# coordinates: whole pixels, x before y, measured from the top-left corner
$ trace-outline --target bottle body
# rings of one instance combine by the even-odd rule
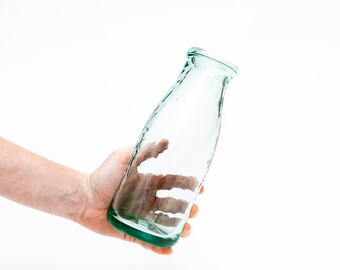
[[[118,229],[136,238],[156,246],[167,247],[173,246],[178,240],[210,166],[216,147],[220,130],[224,92],[229,82],[237,72],[237,68],[231,64],[223,62],[205,51],[197,48],[191,48],[188,52],[188,59],[174,86],[165,95],[149,118],[141,133],[120,185],[114,196],[108,212],[108,221]]]

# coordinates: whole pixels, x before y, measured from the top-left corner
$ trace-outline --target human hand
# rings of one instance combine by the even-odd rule
[[[134,221],[141,220],[152,223],[153,225],[157,224],[168,227],[176,227],[182,219],[174,216],[176,213],[185,214],[190,203],[185,200],[173,198],[174,190],[164,197],[157,196],[157,192],[161,190],[166,191],[176,188],[184,190],[189,190],[194,192],[199,183],[194,177],[190,176],[167,174],[140,173],[138,169],[143,162],[151,158],[156,158],[168,148],[169,141],[164,139],[157,143],[151,143],[146,145],[138,151],[131,164],[118,193],[115,197],[113,207],[118,214],[125,219]],[[158,228],[154,229],[158,232]]]
[[[86,194],[85,199],[83,213],[78,222],[89,229],[101,234],[133,242],[142,246],[159,254],[172,254],[172,248],[163,248],[150,245],[121,232],[113,227],[107,220],[107,211],[113,196],[119,185],[132,153],[133,148],[126,148],[114,151],[96,171],[86,177],[86,181],[84,181]],[[168,189],[174,186],[181,188],[187,188],[193,190],[197,184],[196,180],[187,177],[171,176],[163,177],[160,186],[155,186],[149,190],[149,198],[155,198],[148,203],[143,202],[143,209],[153,209],[156,207],[164,207],[169,204],[159,201],[155,195],[158,189]],[[137,168],[142,162],[152,157],[156,157],[166,149],[168,145],[168,140],[163,140],[158,143],[151,144],[141,150],[135,158],[132,170],[132,174],[136,175],[143,180],[143,175],[138,173]],[[135,192],[130,200],[126,194],[121,206],[126,209],[131,209],[132,202],[133,198],[136,199],[142,190]],[[177,219],[170,219],[163,216],[156,220],[168,226],[176,225]],[[182,212],[187,205],[184,201],[179,201],[175,204],[176,211]],[[188,222],[182,232],[182,237],[186,237],[190,234],[191,228]],[[194,218],[198,212],[198,208],[195,204],[191,210],[189,218]],[[144,211],[138,215],[145,217],[147,212]]]

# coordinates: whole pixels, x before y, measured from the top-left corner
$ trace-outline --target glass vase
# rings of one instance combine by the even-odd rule
[[[160,101],[146,123],[139,137],[124,175],[110,205],[107,216],[109,222],[119,230],[133,237],[153,245],[167,248],[173,246],[178,240],[209,169],[218,141],[220,130],[224,94],[229,82],[237,73],[237,67],[207,51],[197,48],[190,48],[187,53],[187,61],[176,82]]]

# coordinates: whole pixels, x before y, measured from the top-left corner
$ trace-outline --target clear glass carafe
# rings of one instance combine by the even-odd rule
[[[187,61],[176,82],[160,101],[145,125],[137,142],[125,173],[110,205],[107,216],[110,223],[118,229],[138,239],[156,246],[167,247],[173,246],[178,240],[208,171],[217,145],[220,129],[224,94],[229,81],[237,74],[237,67],[207,51],[197,48],[190,48],[187,53]]]

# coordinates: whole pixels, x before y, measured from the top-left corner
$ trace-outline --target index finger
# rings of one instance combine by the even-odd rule
[[[169,143],[170,142],[166,139],[163,139],[156,143],[149,143],[139,150],[139,153],[137,153],[135,160],[137,166],[138,166],[144,161],[153,157],[153,158],[157,158],[159,154],[163,153],[168,147]]]

